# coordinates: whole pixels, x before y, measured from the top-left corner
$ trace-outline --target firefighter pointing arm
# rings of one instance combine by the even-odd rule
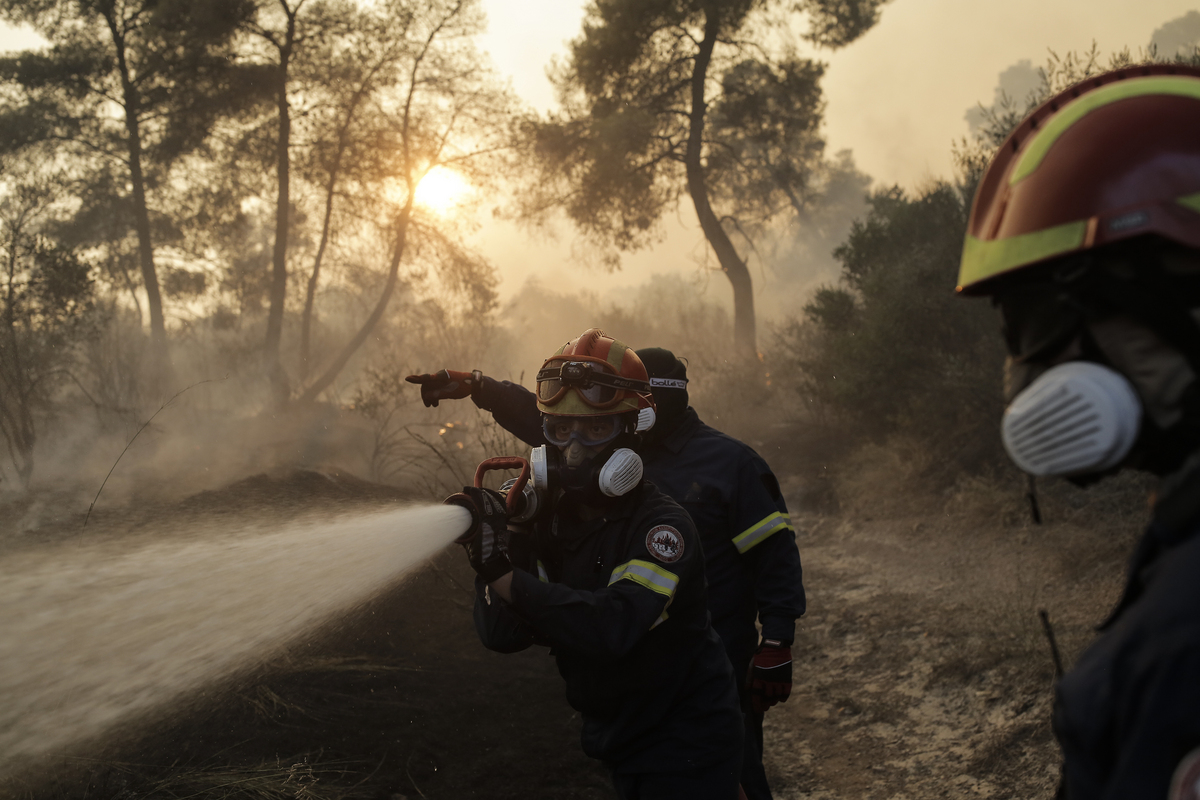
[[[686,364],[667,349],[647,348],[636,352],[648,371],[658,419],[644,437],[642,452],[647,480],[686,509],[698,531],[705,555],[709,603],[713,623],[738,678],[745,728],[742,785],[749,800],[771,800],[762,760],[763,712],[790,696],[792,680],[792,645],[796,619],[806,611],[801,566],[792,524],[775,476],[761,457],[745,444],[703,423],[689,404]],[[533,446],[547,443],[535,394],[520,386],[474,373],[445,371],[434,374],[408,376],[409,381],[421,385],[421,397],[428,407],[442,400],[471,397],[478,407],[491,411],[499,424]]]
[[[610,767],[619,797],[633,800],[734,800],[738,797],[743,731],[734,676],[720,640],[708,621],[703,551],[692,522],[680,506],[644,479],[639,451],[643,434],[653,425],[654,413],[645,369],[635,352],[593,328],[549,358],[539,373],[537,399],[543,444],[530,459],[547,502],[522,530],[510,530],[505,501],[496,493],[472,487],[464,489],[478,522],[465,546],[476,575],[476,629],[487,648],[510,653],[537,644],[550,645],[566,684],[568,702],[583,716],[583,750]]]

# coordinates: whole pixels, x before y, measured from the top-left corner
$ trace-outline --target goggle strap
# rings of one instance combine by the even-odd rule
[[[650,385],[648,381],[616,375],[589,368],[587,377],[584,381],[584,385],[594,384],[641,393],[650,391]],[[575,381],[567,382],[561,378],[562,368],[546,367],[537,372],[536,382],[540,383],[552,379],[558,379],[568,386],[575,385]]]

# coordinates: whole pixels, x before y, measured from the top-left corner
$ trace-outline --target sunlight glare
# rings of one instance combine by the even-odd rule
[[[417,188],[415,199],[417,203],[437,213],[442,214],[449,212],[472,192],[472,187],[457,172],[441,167],[435,167],[422,179]]]

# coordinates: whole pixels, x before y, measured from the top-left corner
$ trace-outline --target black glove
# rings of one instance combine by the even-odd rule
[[[747,679],[753,708],[757,713],[763,713],[777,703],[786,701],[790,695],[792,684],[792,662],[791,647],[779,641],[765,639],[755,651]]]
[[[408,375],[405,381],[421,385],[421,399],[426,407],[437,407],[441,399],[460,399],[469,397],[480,384],[483,376],[479,369],[471,372],[452,371],[444,369],[433,374]]]
[[[464,487],[463,492],[471,501],[477,510],[480,523],[476,535],[462,544],[467,553],[469,562],[475,571],[485,583],[490,583],[513,570],[508,554],[507,526],[507,513],[504,498],[496,491],[473,487]]]

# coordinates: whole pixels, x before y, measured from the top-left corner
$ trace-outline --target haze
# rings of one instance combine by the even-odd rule
[[[1146,48],[1158,27],[1195,9],[1188,0],[1149,0],[1136,4],[1079,0],[1021,0],[978,2],[955,0],[894,0],[884,8],[880,23],[854,44],[837,52],[815,52],[829,67],[823,84],[828,104],[825,119],[828,153],[850,150],[857,165],[878,187],[896,185],[910,189],[952,175],[951,145],[969,132],[967,113],[979,104],[992,102],[1002,72],[1024,60],[1033,68],[1043,65],[1050,52],[1086,51],[1095,42],[1102,52]],[[486,219],[478,235],[480,247],[500,268],[502,297],[509,300],[533,277],[561,291],[590,291],[619,300],[655,273],[680,273],[696,277],[703,269],[706,248],[690,207],[685,204],[664,229],[665,240],[651,250],[623,255],[621,272],[607,274],[582,266],[572,254],[572,233],[566,229],[550,239]],[[546,70],[553,58],[566,56],[566,44],[578,34],[586,5],[578,0],[483,0],[490,28],[480,43],[523,100],[543,113],[556,105]],[[5,27],[0,33],[0,49],[17,49],[36,45],[38,38],[26,32]],[[728,303],[727,282],[701,278],[712,300]],[[813,266],[813,283],[832,278],[835,268],[831,258]]]
[[[858,168],[871,177],[876,187],[895,185],[911,189],[936,179],[952,177],[951,145],[969,132],[965,114],[980,103],[991,104],[1001,72],[1023,60],[1040,67],[1051,52],[1087,51],[1094,41],[1103,53],[1147,47],[1156,29],[1196,8],[1189,0],[1149,0],[1141,3],[1077,0],[894,0],[883,9],[881,21],[858,41],[841,51],[814,53],[830,65],[824,80],[828,153],[851,150]],[[568,232],[560,242],[537,241],[507,225],[493,225],[481,232],[485,250],[501,268],[503,296],[511,297],[532,275],[557,288],[586,288],[619,298],[654,272],[696,273],[706,248],[690,207],[684,204],[663,243],[649,252],[625,255],[620,273],[608,275],[573,266]],[[566,56],[566,43],[578,33],[586,4],[573,0],[483,0],[490,24],[483,45],[523,99],[539,110],[550,110],[556,101],[544,71],[552,58]],[[724,303],[730,298],[727,283],[721,279],[708,282],[707,295]],[[835,275],[832,258],[814,266],[814,284]],[[760,280],[758,295],[775,314],[786,310],[772,305]]]

